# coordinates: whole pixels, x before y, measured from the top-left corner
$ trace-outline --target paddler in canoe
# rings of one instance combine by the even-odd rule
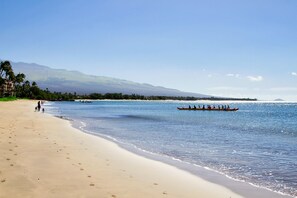
[[[230,106],[228,105],[221,105],[223,106],[218,105],[218,107],[213,106],[209,105],[208,104],[206,109],[204,104],[201,109],[199,104],[198,107],[198,108],[194,105],[193,109],[190,105],[189,105],[188,109],[187,107],[177,107],[178,110],[195,110],[210,111],[236,111],[240,108],[230,108]]]

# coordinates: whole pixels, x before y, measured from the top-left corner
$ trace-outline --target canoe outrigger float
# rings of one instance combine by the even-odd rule
[[[178,110],[182,110],[197,111],[236,111],[240,109],[238,108],[225,108],[227,109],[221,108],[191,108],[181,107],[177,107]]]

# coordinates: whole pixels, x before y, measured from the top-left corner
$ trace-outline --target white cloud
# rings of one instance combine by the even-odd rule
[[[261,76],[247,76],[248,79],[253,82],[259,82],[263,80],[263,77]]]
[[[229,73],[230,74],[226,74],[226,76],[231,77],[239,78],[241,76],[239,74],[235,74]]]
[[[297,76],[297,73],[296,72],[292,72],[291,75],[296,76]]]

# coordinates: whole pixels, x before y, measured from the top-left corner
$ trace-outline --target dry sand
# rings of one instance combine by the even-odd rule
[[[72,127],[69,122],[49,115],[34,111],[35,101],[18,100],[11,102],[0,102],[0,198],[21,197],[77,197],[120,198],[124,197],[131,198],[156,198],[160,197],[193,198],[231,198],[241,197],[224,187],[211,183],[193,175],[169,165],[133,154],[104,139],[84,133]]]

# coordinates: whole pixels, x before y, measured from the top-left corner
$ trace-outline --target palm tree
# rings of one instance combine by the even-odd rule
[[[23,82],[24,82],[25,76],[26,78],[25,74],[21,73],[20,73],[16,75],[15,78],[15,83],[20,84]]]
[[[24,75],[26,74],[20,73],[15,76],[15,80],[14,85],[15,83],[15,89],[16,95],[17,97],[21,97],[22,95],[22,84],[24,81],[26,76]]]
[[[30,89],[31,95],[32,93],[31,97],[36,99],[36,97],[38,97],[40,95],[41,91],[37,85],[38,84],[34,81],[33,81]]]
[[[6,95],[10,96],[13,95],[14,90],[14,86],[15,76],[11,65],[9,61],[1,61],[0,66],[0,85],[1,95]]]
[[[11,65],[9,61],[1,61],[0,66],[0,78],[3,79],[8,80],[13,74],[12,66]]]

